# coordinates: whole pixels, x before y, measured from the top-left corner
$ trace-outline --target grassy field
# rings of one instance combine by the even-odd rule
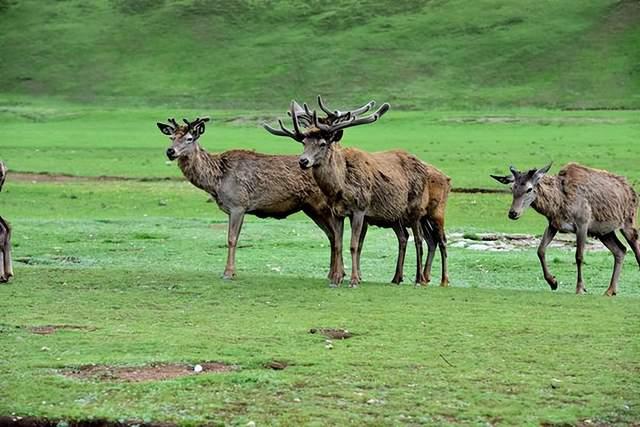
[[[574,296],[576,274],[572,244],[562,244],[547,251],[549,266],[561,285],[552,293],[543,279],[534,247],[546,224],[533,210],[517,221],[508,221],[509,193],[471,193],[469,189],[503,189],[488,174],[507,173],[510,163],[523,170],[553,161],[552,173],[571,160],[624,175],[640,191],[640,49],[640,3],[636,0],[499,1],[495,0],[339,0],[334,2],[279,0],[0,0],[0,156],[11,172],[0,196],[0,214],[13,225],[15,278],[0,288],[0,427],[11,417],[27,417],[21,426],[122,425],[309,425],[640,426],[640,271],[632,255],[627,256],[616,298],[602,298],[612,271],[612,255],[595,247],[587,251],[584,270],[588,295]],[[329,250],[325,235],[301,213],[281,221],[247,217],[240,238],[235,282],[221,280],[226,254],[226,218],[204,194],[182,180],[180,171],[164,154],[169,142],[154,125],[170,116],[212,116],[201,142],[210,152],[241,148],[271,153],[300,154],[300,145],[270,135],[259,126],[283,116],[292,98],[313,104],[320,93],[331,107],[343,109],[370,101],[390,102],[393,108],[377,124],[347,130],[342,144],[372,151],[402,148],[443,169],[454,185],[447,212],[451,288],[412,286],[415,261],[410,244],[403,286],[391,286],[397,243],[391,230],[370,229],[362,256],[363,285],[358,289],[328,288]],[[118,369],[136,370],[182,363],[185,370],[206,362],[224,363],[231,370],[132,383],[113,376]],[[530,235],[498,252],[481,235]],[[354,337],[332,341],[310,329],[347,328]],[[435,284],[439,278],[439,258],[435,258]]]
[[[640,116],[635,112],[572,112],[519,110],[477,112],[437,112],[425,113],[392,111],[375,125],[349,130],[343,144],[373,151],[401,147],[438,166],[452,178],[454,187],[499,188],[499,184],[489,177],[489,173],[506,173],[511,163],[522,169],[541,166],[551,161],[555,161],[554,173],[564,162],[575,161],[596,167],[609,169],[628,176],[634,183],[640,183],[640,173],[636,166],[640,152],[637,142],[640,131]],[[300,146],[290,139],[273,137],[259,126],[265,121],[273,123],[277,117],[283,117],[289,103],[283,103],[281,112],[212,111],[208,110],[190,111],[159,109],[102,109],[63,104],[39,104],[31,100],[23,101],[21,106],[14,98],[0,99],[0,129],[9,138],[2,143],[2,156],[12,170],[60,173],[85,176],[110,175],[137,177],[180,176],[180,170],[168,163],[164,153],[170,141],[156,129],[155,121],[166,121],[167,114],[194,117],[208,114],[214,120],[200,142],[210,151],[222,151],[233,148],[246,148],[264,152],[300,154]],[[360,105],[369,98],[359,100]]]
[[[43,2],[39,0],[1,0],[0,5],[0,45],[7,60],[0,62],[0,92],[71,100],[98,105],[158,105],[219,108],[274,108],[294,97],[311,97],[319,93],[339,102],[358,102],[363,93],[408,109],[449,108],[459,109],[531,107],[560,108],[640,108],[640,50],[640,6],[636,0],[499,1],[493,0],[340,0],[335,2],[279,0],[72,0]]]
[[[363,287],[354,290],[327,287],[328,250],[325,236],[301,214],[282,221],[247,218],[240,241],[237,281],[231,283],[220,280],[226,253],[226,217],[189,183],[174,180],[153,182],[77,180],[54,182],[9,179],[2,194],[2,215],[14,225],[15,280],[0,289],[0,414],[83,420],[93,418],[186,424],[299,424],[518,425],[601,423],[605,425],[628,425],[640,420],[639,348],[640,272],[628,255],[616,299],[600,297],[607,286],[613,262],[607,251],[588,251],[585,270],[588,296],[574,296],[575,266],[570,248],[549,250],[550,267],[562,285],[552,294],[543,279],[533,247],[505,253],[450,247],[451,288],[414,288],[409,281],[400,287],[390,285],[397,243],[389,230],[371,229],[363,253]],[[441,167],[458,187],[494,187],[487,174],[504,170],[510,162],[523,167],[574,159],[627,174],[637,183],[637,115],[622,112],[574,113],[513,110],[491,114],[453,112],[388,114],[378,125],[351,131],[344,143],[375,150],[402,146]],[[32,102],[4,109],[1,132],[21,137],[2,147],[2,155],[12,169],[21,171],[140,177],[180,176],[175,164],[166,164],[163,154],[168,141],[153,126],[167,112],[153,109],[117,111]],[[531,210],[518,222],[506,220],[509,194],[452,194],[448,212],[449,234],[494,232],[541,234],[545,221]],[[275,113],[212,112],[215,121],[201,140],[211,151],[243,146],[270,152],[298,152],[298,145],[266,135],[255,123]],[[111,380],[69,378],[62,373],[85,365],[138,366],[169,362],[193,364],[214,360],[238,367],[235,371],[140,383]],[[347,328],[355,337],[327,345],[324,337],[308,333],[316,327]],[[62,329],[51,335],[35,335],[29,328],[46,325],[82,326],[87,329]],[[273,359],[289,365],[284,371],[264,368]],[[409,280],[415,264],[410,251],[404,275]]]

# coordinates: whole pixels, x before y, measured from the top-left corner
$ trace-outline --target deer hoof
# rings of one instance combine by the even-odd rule
[[[550,287],[552,291],[553,291],[557,290],[558,286],[558,283],[554,275],[553,277],[552,275],[551,279],[547,280]]]
[[[616,296],[616,292],[615,292],[611,290],[607,289],[607,291],[605,291],[604,296],[606,296],[611,297]]]
[[[235,276],[235,273],[225,272],[222,277],[223,280],[233,280]]]

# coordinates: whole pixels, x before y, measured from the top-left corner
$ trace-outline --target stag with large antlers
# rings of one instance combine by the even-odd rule
[[[157,123],[158,129],[171,139],[171,145],[165,153],[171,161],[176,160],[185,177],[195,186],[209,193],[222,211],[229,215],[228,236],[228,255],[223,277],[227,279],[233,278],[235,274],[235,252],[245,214],[281,219],[299,211],[306,213],[323,231],[328,237],[331,247],[331,257],[329,277],[333,283],[344,278],[344,269],[341,256],[342,246],[340,225],[334,216],[310,174],[300,170],[296,156],[268,155],[245,150],[232,150],[217,154],[207,152],[198,142],[205,129],[205,124],[210,118],[199,118],[192,122],[184,118],[184,125],[178,123],[173,119],[169,119],[169,124]]]
[[[428,167],[417,158],[403,151],[390,151],[378,153],[368,153],[355,149],[343,149],[338,144],[346,128],[375,122],[389,110],[389,104],[385,103],[370,116],[358,117],[375,106],[373,101],[355,110],[343,112],[327,108],[319,96],[319,107],[328,115],[321,118],[304,103],[302,107],[293,100],[289,113],[293,124],[293,130],[288,130],[280,120],[278,129],[264,124],[265,129],[274,135],[290,137],[304,145],[304,151],[299,160],[301,169],[311,169],[314,177],[336,215],[350,218],[352,230],[350,248],[352,259],[352,268],[350,286],[357,286],[361,280],[359,256],[367,224],[393,229],[399,241],[399,248],[396,270],[392,282],[399,283],[402,279],[402,269],[408,234],[405,227],[411,227],[416,245],[417,264],[416,283],[426,282],[425,271],[421,270],[423,228],[428,228],[438,236],[444,235],[444,222],[441,227],[434,226],[425,216],[429,210],[430,199],[426,196],[429,182]],[[449,282],[444,271],[443,284]],[[434,242],[439,242],[435,236],[431,234]]]
[[[529,206],[547,218],[548,224],[538,249],[538,255],[545,279],[553,291],[559,286],[557,280],[549,271],[545,259],[546,248],[558,232],[576,234],[576,254],[577,278],[576,293],[580,294],[586,292],[582,276],[582,266],[587,235],[595,236],[610,250],[614,257],[614,269],[609,286],[605,292],[606,296],[614,296],[617,292],[617,285],[626,251],[625,247],[616,236],[616,231],[620,231],[632,249],[640,266],[640,252],[639,235],[635,225],[638,206],[637,194],[625,178],[602,170],[594,169],[570,162],[555,176],[546,175],[552,165],[522,173],[511,166],[511,174],[504,176],[490,175],[501,183],[510,185],[513,196],[513,201],[507,217],[516,221]]]
[[[13,276],[13,272],[11,254],[11,229],[8,223],[0,216],[0,283],[6,283]],[[7,169],[4,163],[0,161],[0,191],[1,191],[5,181],[7,172]]]

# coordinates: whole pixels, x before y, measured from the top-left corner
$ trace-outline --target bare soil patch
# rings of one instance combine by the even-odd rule
[[[234,371],[239,367],[216,362],[203,362],[195,365],[162,363],[131,367],[122,367],[103,365],[87,365],[72,369],[66,370],[62,372],[65,376],[73,378],[87,380],[110,381],[139,382],[167,380],[204,373],[220,373]],[[199,366],[201,370],[193,369]]]
[[[103,175],[101,176],[81,176],[66,174],[59,174],[44,172],[21,172],[9,171],[7,175],[7,180],[22,182],[52,182],[56,183],[77,182],[91,182],[100,181],[104,182],[113,181],[155,182],[170,181],[183,181],[184,177],[134,177],[112,176]]]
[[[325,336],[331,339],[341,339],[339,340],[351,338],[354,335],[346,329],[330,328],[313,328],[309,330],[309,333],[314,334],[320,334]]]
[[[265,368],[276,370],[282,370],[288,367],[288,363],[284,361],[277,360],[273,360],[265,364]]]
[[[67,330],[89,332],[97,330],[92,326],[73,325],[63,324],[59,324],[57,325],[44,325],[32,326],[28,327],[29,331],[35,334],[42,335],[49,335],[54,333],[60,330]]]
[[[10,416],[0,416],[0,427],[57,427],[61,426],[74,427],[127,427],[131,426],[146,427],[173,427],[177,424],[164,422],[145,422],[141,420],[137,420],[117,421],[102,419],[68,420],[62,419],[53,419],[32,417]]]

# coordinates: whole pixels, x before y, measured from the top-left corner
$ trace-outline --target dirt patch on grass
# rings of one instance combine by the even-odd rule
[[[26,329],[35,334],[42,335],[49,335],[54,333],[60,330],[67,330],[87,332],[96,331],[96,327],[91,326],[73,325],[63,324],[57,325],[45,325],[31,326]]]
[[[78,182],[113,181],[155,182],[170,181],[181,181],[186,180],[182,177],[136,177],[108,176],[104,175],[100,176],[81,176],[66,174],[60,174],[45,172],[21,172],[9,171],[6,178],[11,181],[34,182],[51,182],[55,183]]]
[[[169,380],[182,377],[204,373],[220,373],[233,371],[238,369],[237,366],[214,362],[204,362],[195,365],[162,363],[131,367],[122,367],[103,365],[86,365],[78,368],[66,370],[62,372],[65,376],[78,379],[87,380],[110,381],[139,382]]]
[[[265,367],[266,368],[276,370],[283,370],[288,367],[288,363],[284,361],[276,360],[272,360],[264,365]]]
[[[40,418],[32,417],[8,416],[0,416],[0,427],[58,427],[62,426],[73,427],[127,427],[131,426],[146,427],[173,427],[177,424],[164,422],[145,422],[141,420],[137,420],[115,421],[102,419],[73,420]]]
[[[309,330],[309,333],[314,334],[320,334],[325,336],[331,339],[341,339],[339,340],[351,338],[354,335],[346,329],[332,328],[313,328]]]

